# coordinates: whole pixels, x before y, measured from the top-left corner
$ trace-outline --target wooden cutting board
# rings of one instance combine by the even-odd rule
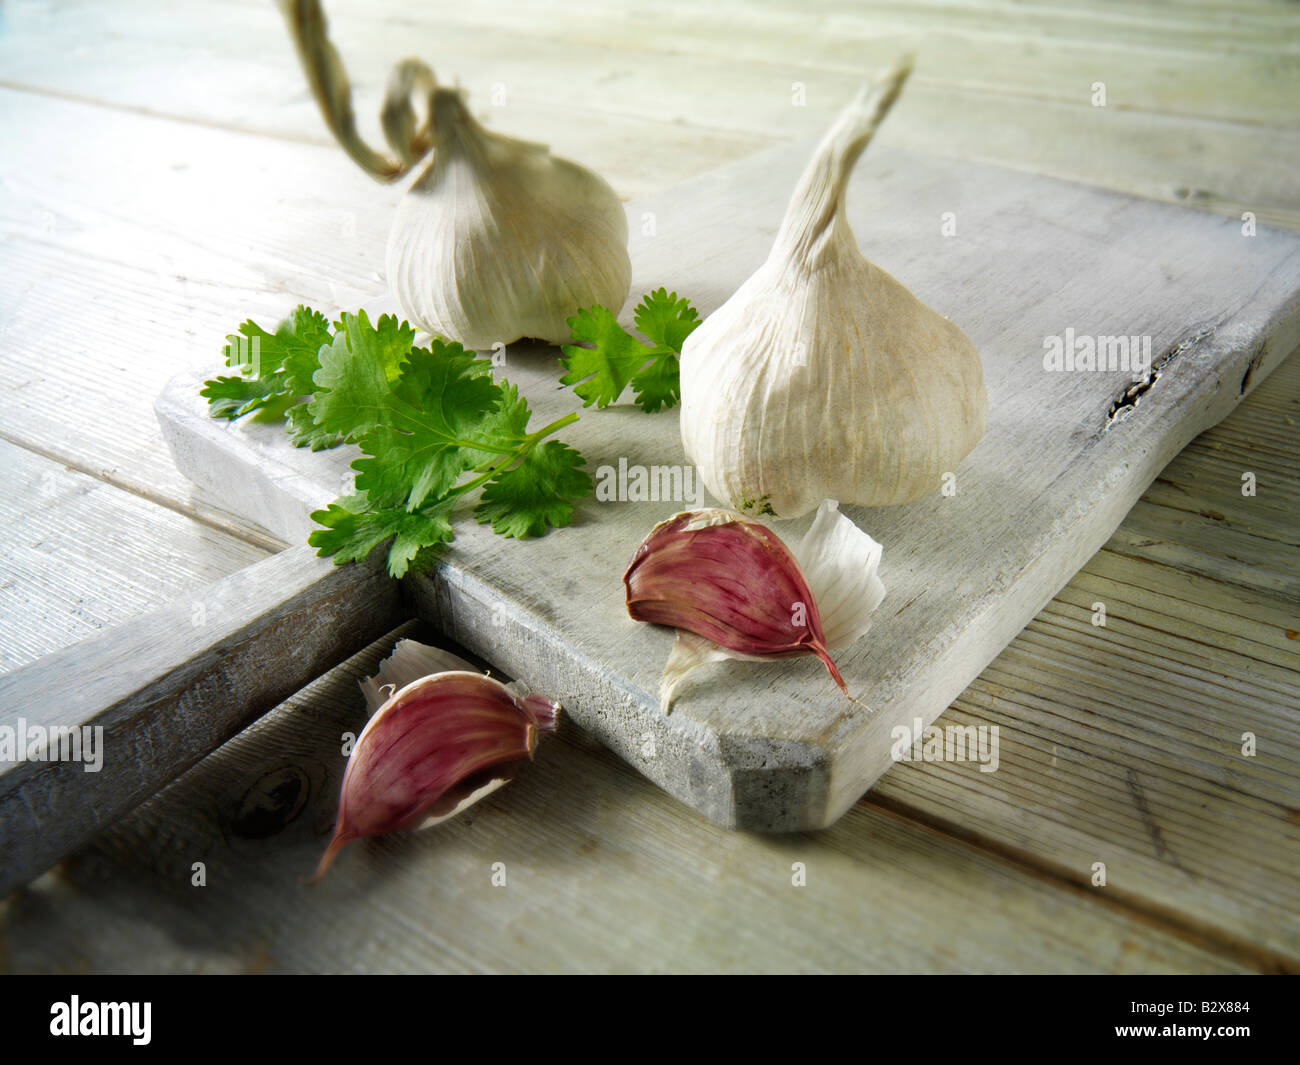
[[[885,546],[881,574],[888,591],[869,635],[835,656],[851,690],[869,709],[846,701],[814,659],[710,665],[681,686],[671,716],[661,713],[655,689],[673,634],[628,619],[620,575],[645,532],[693,501],[585,501],[571,527],[525,543],[501,539],[463,515],[452,546],[431,573],[404,582],[416,608],[457,642],[562,702],[572,719],[672,794],[724,825],[771,831],[810,829],[833,823],[890,765],[896,726],[929,725],[1103,544],[1160,469],[1196,434],[1220,420],[1300,342],[1300,237],[1210,215],[999,168],[909,153],[879,143],[859,162],[847,203],[863,253],[968,332],[983,355],[990,407],[988,435],[955,472],[952,495],[936,493],[913,505],[845,512]],[[811,143],[766,152],[628,207],[634,279],[625,324],[640,293],[664,285],[688,297],[707,315],[763,261]],[[315,454],[294,449],[279,427],[211,420],[193,378],[179,378],[159,397],[157,413],[179,468],[226,507],[298,544],[312,527],[307,514],[347,490],[354,449]],[[623,407],[587,411],[562,437],[585,453],[590,470],[684,465],[676,411],[651,416]],[[1044,369],[1052,338],[1150,337],[1152,372]],[[523,387],[541,424],[579,406],[571,391],[559,388],[555,349],[515,344],[498,373]],[[776,525],[782,536],[801,536],[806,520]],[[366,306],[373,313],[395,309],[381,300]]]

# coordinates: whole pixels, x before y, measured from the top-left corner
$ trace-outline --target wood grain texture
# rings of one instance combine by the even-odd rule
[[[1250,210],[1273,224],[1300,225],[1291,175],[1300,156],[1300,130],[1293,102],[1300,89],[1300,52],[1292,44],[1300,21],[1284,8],[1226,20],[1221,13],[1080,9],[1004,4],[849,5],[653,4],[369,3],[330,4],[334,34],[355,81],[361,125],[377,135],[378,100],[390,65],[409,53],[428,59],[442,79],[466,85],[476,111],[504,132],[543,141],[603,173],[625,197],[639,196],[825,125],[865,75],[908,49],[918,52],[918,71],[881,142],[1047,174],[1226,213]],[[328,137],[303,84],[273,4],[199,2],[188,5],[185,21],[159,18],[157,0],[116,5],[77,4],[18,17],[10,45],[0,38],[0,79],[17,86],[325,144]],[[1096,82],[1107,84],[1106,107],[1091,103]]]
[[[387,222],[375,233],[360,225],[351,204],[363,203],[381,216],[397,194],[343,168],[328,180],[318,176],[334,152],[0,90],[0,128],[26,151],[0,157],[0,224],[6,237],[6,269],[0,272],[0,361],[0,434],[12,441],[209,521],[220,520],[211,502],[199,498],[170,462],[151,410],[159,388],[174,372],[219,366],[224,338],[246,316],[274,319],[300,298],[324,307],[349,305],[358,298],[340,279],[372,277],[367,296],[383,286],[372,264],[381,257]],[[308,260],[294,246],[308,232],[323,239]],[[30,159],[43,160],[40,175],[33,174]]]
[[[123,623],[105,634],[0,676],[0,732],[8,732],[12,749],[0,766],[0,896],[27,882],[188,768],[238,730],[354,650],[392,628],[402,615],[397,585],[375,567],[336,568],[316,558],[310,549],[298,546],[249,566],[185,600]],[[55,744],[29,730],[72,729],[99,757],[68,758],[77,749],[68,744],[61,760],[53,760]]]
[[[265,558],[265,550],[151,504],[133,494],[9,444],[0,442],[0,618],[0,673],[31,662],[41,656],[103,632],[145,610],[188,595],[197,596],[207,585],[228,573]]]
[[[1114,531],[1146,486],[1194,434],[1224,417],[1300,340],[1300,240],[1272,230],[1247,238],[1234,222],[1046,180],[873,146],[851,183],[848,201],[853,228],[876,261],[965,328],[982,352],[990,409],[988,433],[956,473],[957,492],[903,507],[846,510],[886,547],[880,573],[888,592],[870,635],[836,657],[850,688],[871,710],[856,713],[811,662],[711,666],[682,685],[672,718],[662,718],[655,689],[671,634],[628,622],[619,577],[644,533],[689,500],[585,502],[573,526],[532,543],[505,542],[466,522],[431,578],[411,581],[421,614],[468,648],[559,698],[577,721],[675,795],[722,824],[771,831],[825,827],[843,813],[890,766],[895,728],[934,720]],[[764,257],[809,147],[771,151],[629,207],[634,293],[663,285],[690,296],[706,315],[741,284]],[[276,427],[225,425],[208,418],[193,377],[171,385],[159,408],[179,467],[230,508],[290,539],[306,536],[309,512],[343,490],[354,448],[324,456],[294,449]],[[626,407],[588,413],[566,435],[598,477],[600,469],[684,465],[675,411],[650,417]],[[1108,412],[1141,371],[1047,372],[1044,337],[1091,336],[1146,335],[1161,374],[1135,407],[1112,419]],[[578,406],[571,393],[555,390],[555,359],[540,347],[508,355],[504,373],[527,394],[542,425]],[[937,221],[945,208],[956,210],[962,237],[943,238]],[[637,754],[648,734],[665,753],[648,764]],[[646,214],[657,219],[653,237],[635,229]],[[783,536],[801,535],[805,521],[779,524]]]
[[[1233,972],[1254,967],[1254,961],[1111,906],[1105,889],[1083,892],[1017,869],[982,850],[944,838],[904,817],[864,806],[816,836],[761,837],[722,829],[683,808],[572,726],[541,743],[535,763],[464,817],[420,834],[400,834],[352,846],[319,886],[305,884],[328,838],[344,763],[340,741],[363,726],[366,714],[356,684],[391,646],[390,639],[336,670],[251,726],[59,870],[15,894],[4,905],[3,965],[10,972],[88,971],[241,972],[988,972]],[[206,886],[193,886],[194,862],[204,862]],[[805,886],[795,886],[796,863],[802,863]]]
[[[1286,967],[1300,966],[1300,908],[1295,871],[1300,861],[1299,792],[1295,768],[1300,759],[1300,594],[1296,580],[1300,525],[1300,435],[1293,427],[1300,410],[1300,358],[1292,357],[1226,421],[1203,434],[1170,463],[1107,544],[961,696],[944,718],[957,723],[1000,722],[1004,766],[983,780],[960,765],[901,765],[886,774],[866,800],[944,825],[947,830],[1079,883],[1088,883],[1092,861],[1106,861],[1112,891],[1137,905],[1264,946]],[[1241,472],[1255,471],[1265,487],[1255,496],[1242,495]],[[1254,756],[1242,753],[1247,731],[1257,738]],[[1094,624],[1098,603],[1106,607],[1105,627]]]

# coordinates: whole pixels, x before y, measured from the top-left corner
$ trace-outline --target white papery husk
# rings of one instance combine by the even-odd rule
[[[845,194],[852,167],[896,97],[910,68],[902,65],[867,88],[837,119],[803,173],[767,261],[686,339],[681,356],[681,428],[685,452],[713,496],[730,506],[791,519],[811,511],[825,497],[861,506],[901,504],[924,496],[967,455],[985,432],[987,402],[980,355],[963,331],[862,255],[846,217]]]
[[[885,597],[886,589],[878,573],[884,547],[839,510],[837,502],[827,498],[821,502],[813,523],[797,545],[787,543],[811,592],[820,617],[828,650],[847,648],[865,634],[871,626],[873,614]],[[770,657],[745,654],[730,650],[694,633],[678,630],[658,687],[661,709],[668,714],[676,688],[693,671],[708,664],[727,660],[770,661]],[[699,511],[685,530],[736,521],[753,520],[735,512],[712,508]]]
[[[612,188],[598,175],[574,163],[551,155],[546,147],[491,132],[474,120],[458,91],[439,87],[431,96],[432,160],[401,200],[390,235],[387,256],[388,277],[404,314],[419,328],[479,351],[527,337],[561,344],[571,338],[566,319],[597,303],[617,314],[628,294],[631,276],[625,209]]]

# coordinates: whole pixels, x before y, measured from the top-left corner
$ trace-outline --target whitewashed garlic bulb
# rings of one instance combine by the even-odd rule
[[[866,506],[907,503],[927,494],[971,451],[986,429],[987,401],[979,352],[963,332],[861,254],[845,214],[845,194],[854,164],[899,93],[911,67],[906,61],[869,85],[832,125],[801,177],[766,263],[687,338],[681,356],[681,428],[685,451],[713,496],[739,510],[794,518],[812,510],[825,498]]]
[[[459,90],[437,85],[431,70],[419,60],[403,60],[391,74],[380,121],[396,161],[368,147],[356,130],[349,83],[339,55],[330,42],[320,0],[279,0],[309,83],[329,127],[352,160],[380,181],[393,181],[410,172],[431,150],[432,159],[403,198],[388,239],[387,277],[403,312],[416,327],[480,351],[527,337],[561,344],[571,336],[566,321],[581,309],[600,304],[617,314],[628,294],[631,275],[625,210],[611,187],[595,173],[550,154],[546,147],[485,130],[471,115]],[[428,105],[424,122],[417,121],[412,96]]]
[[[630,286],[626,212],[611,187],[595,173],[550,154],[546,148],[487,131],[474,119],[457,91],[438,87],[431,97],[433,149],[432,161],[402,199],[388,240],[387,272],[400,306],[415,326],[481,351],[525,336],[562,344],[571,336],[566,319],[595,304],[621,309]]]

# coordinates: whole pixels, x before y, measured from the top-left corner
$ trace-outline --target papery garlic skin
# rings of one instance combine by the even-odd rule
[[[886,588],[878,573],[883,554],[883,546],[840,512],[836,500],[822,500],[812,524],[800,542],[791,549],[812,592],[818,608],[828,649],[835,650],[851,646],[871,628],[873,614],[886,596]]]
[[[640,545],[624,576],[628,613],[636,620],[668,625],[700,635],[726,649],[748,655],[777,656],[812,653],[821,659],[841,689],[846,685],[827,652],[817,604],[795,558],[780,538],[762,525],[726,511],[708,510],[700,512],[685,512],[657,525]]]
[[[617,314],[626,300],[631,278],[626,211],[611,187],[599,176],[574,163],[552,156],[545,147],[489,132],[474,119],[458,91],[439,86],[430,97],[433,158],[402,199],[389,237],[387,275],[403,312],[418,328],[457,341],[468,349],[485,350],[526,337],[560,344],[571,338],[567,320],[580,309],[600,304]]]
[[[370,704],[388,694],[356,740],[342,783],[335,832],[314,877],[321,878],[342,848],[355,839],[438,823],[451,818],[506,783],[520,764],[532,758],[540,733],[556,729],[560,710],[558,703],[473,671],[454,669],[421,676],[395,689],[396,684],[422,662],[445,662],[446,653],[403,640],[377,677],[360,685]]]
[[[685,453],[714,497],[739,510],[793,518],[813,510],[824,498],[864,506],[902,504],[926,496],[972,449],[986,430],[987,399],[979,353],[959,327],[918,300],[909,290],[862,255],[847,220],[844,195],[854,165],[911,69],[904,65],[883,76],[842,113],[819,146],[799,182],[766,263],[686,339],[681,356],[681,428]]]

